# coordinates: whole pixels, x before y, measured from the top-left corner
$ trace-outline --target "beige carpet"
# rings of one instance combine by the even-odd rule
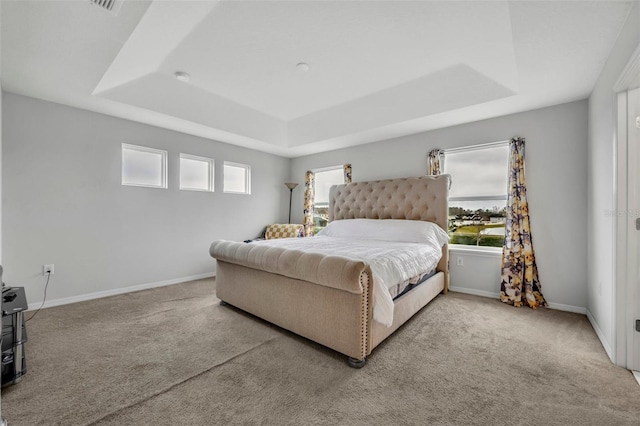
[[[585,316],[558,311],[517,309],[489,299],[455,293],[438,297],[373,352],[363,370],[349,369],[343,356],[234,309],[220,306],[214,295],[214,280],[204,280],[43,310],[28,325],[27,361],[29,370],[22,383],[2,389],[2,412],[10,426],[31,425],[308,425],[640,425],[640,388],[631,373],[611,364]]]

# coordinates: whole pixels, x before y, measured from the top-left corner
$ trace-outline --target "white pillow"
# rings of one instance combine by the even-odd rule
[[[446,231],[445,231],[435,223],[415,220],[408,220],[386,219],[381,220],[375,219],[345,219],[331,222],[316,235],[336,237],[366,239],[415,243],[431,244],[441,247],[449,241],[449,237]]]

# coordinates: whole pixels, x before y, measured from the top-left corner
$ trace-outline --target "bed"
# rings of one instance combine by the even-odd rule
[[[391,317],[386,316],[383,321],[377,319],[379,301],[386,298],[379,286],[380,278],[372,272],[380,267],[358,256],[331,254],[313,249],[307,250],[297,245],[293,248],[286,246],[286,241],[280,239],[278,244],[255,244],[219,240],[212,243],[209,254],[217,260],[216,295],[220,300],[346,355],[351,367],[361,368],[372,350],[439,294],[447,292],[449,284],[448,249],[446,242],[440,247],[434,270],[420,283],[391,301]],[[350,229],[353,219],[374,219],[380,223],[403,221],[419,226],[420,221],[447,229],[449,176],[442,175],[359,182],[331,187],[328,229],[339,228]],[[297,244],[305,244],[302,240],[319,242],[323,237],[295,239]]]

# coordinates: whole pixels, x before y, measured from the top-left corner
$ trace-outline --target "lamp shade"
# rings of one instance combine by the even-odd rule
[[[299,185],[297,184],[299,183],[295,183],[287,182],[289,183],[284,183],[286,187],[290,190],[292,190]]]

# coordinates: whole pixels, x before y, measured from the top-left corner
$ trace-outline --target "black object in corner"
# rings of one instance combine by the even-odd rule
[[[25,293],[23,287],[4,287],[2,293],[2,315],[1,374],[2,387],[12,384],[18,383],[22,380],[22,376],[27,372],[24,344],[27,340],[26,328],[24,318],[24,312],[28,307]]]

